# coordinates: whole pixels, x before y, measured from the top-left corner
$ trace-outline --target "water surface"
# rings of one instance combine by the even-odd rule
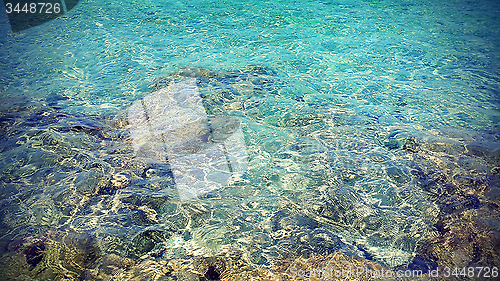
[[[237,260],[256,269],[285,273],[292,260],[341,253],[390,268],[431,270],[438,267],[498,266],[500,123],[499,99],[500,39],[499,4],[495,1],[239,1],[82,1],[64,16],[37,27],[12,34],[5,13],[1,18],[0,88],[1,94],[0,191],[1,206],[2,266],[8,279],[22,274],[41,280],[59,278],[111,278],[110,265],[129,277],[150,274],[137,265],[151,264],[172,270],[154,272],[155,278],[185,275],[171,263],[181,260],[199,265],[200,276],[238,278],[228,265]],[[184,131],[186,138],[203,139],[202,147],[181,139],[182,148],[194,154],[224,142],[238,129],[244,142],[244,173],[229,181],[214,179],[224,183],[185,201],[177,187],[172,152],[160,155],[165,161],[138,157],[129,109],[160,89],[194,78],[204,112],[202,124],[210,133]],[[228,157],[225,173],[234,172]]]

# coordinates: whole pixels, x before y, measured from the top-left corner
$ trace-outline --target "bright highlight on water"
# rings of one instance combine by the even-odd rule
[[[228,127],[237,129],[225,133],[231,135],[225,139],[220,129],[214,126],[220,118],[213,117],[210,125],[194,78],[159,90],[147,96],[141,101],[137,101],[129,108],[128,117],[130,125],[131,137],[134,142],[134,149],[137,157],[146,162],[161,163],[168,163],[175,179],[175,183],[181,200],[196,198],[209,192],[231,184],[230,178],[241,178],[247,168],[247,157],[245,144],[242,131],[238,119],[224,118],[235,123]],[[221,143],[216,144],[214,140]]]

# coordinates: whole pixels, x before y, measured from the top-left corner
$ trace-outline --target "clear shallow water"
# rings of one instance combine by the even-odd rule
[[[484,235],[496,241],[493,233],[499,229],[494,206],[498,206],[499,123],[499,6],[495,1],[482,2],[448,1],[437,4],[417,1],[139,1],[134,3],[83,1],[67,15],[40,26],[14,34],[10,32],[5,14],[2,16],[1,65],[2,129],[4,131],[1,150],[2,232],[7,255],[27,253],[13,241],[33,236],[59,241],[48,233],[68,232],[89,234],[99,254],[92,255],[87,265],[113,254],[137,260],[145,255],[158,260],[187,258],[193,255],[215,255],[229,246],[242,250],[244,262],[269,266],[285,257],[310,254],[326,255],[339,251],[366,258],[392,268],[403,265],[415,266],[415,256],[425,260],[427,268],[433,264],[463,266],[473,264],[499,265],[478,235]],[[174,186],[164,180],[170,177],[168,165],[136,160],[126,113],[133,103],[151,93],[151,85],[176,72],[175,77],[196,76],[207,114],[239,118],[249,162],[243,179],[193,201],[179,201]],[[450,250],[446,254],[420,245],[434,245],[435,240],[457,238],[443,229],[457,224],[450,217],[477,217],[470,223],[490,226],[472,239],[481,250],[460,250],[461,243],[442,246]],[[51,264],[45,255],[40,263],[27,263],[41,272]],[[193,66],[215,74],[197,74]],[[84,270],[75,266],[68,271],[79,274]]]

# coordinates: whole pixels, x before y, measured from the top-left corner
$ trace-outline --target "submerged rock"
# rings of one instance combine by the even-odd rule
[[[435,263],[441,268],[465,268],[473,266],[493,267],[499,265],[499,238],[500,222],[497,210],[500,205],[499,197],[494,195],[497,191],[498,179],[495,168],[495,144],[487,139],[482,142],[474,141],[464,138],[458,142],[445,139],[434,141],[418,140],[420,145],[418,151],[412,151],[412,159],[418,162],[417,166],[413,166],[411,172],[420,187],[437,203],[441,210],[435,228],[439,231],[428,237],[424,243],[420,244],[417,250],[417,255],[429,263]]]
[[[41,230],[39,234],[31,235],[27,235],[21,238],[17,238],[7,246],[7,252],[2,255],[0,266],[0,276],[2,280],[13,280],[19,277],[24,276],[33,280],[55,280],[62,277],[71,278],[79,278],[87,270],[94,268],[101,254],[101,252],[94,238],[84,233],[73,232],[55,231],[51,230],[47,231]]]

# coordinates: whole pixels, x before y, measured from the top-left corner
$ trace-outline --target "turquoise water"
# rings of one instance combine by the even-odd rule
[[[341,252],[380,263],[389,268],[416,268],[421,260],[426,270],[437,266],[498,266],[498,247],[483,241],[498,241],[498,229],[500,138],[499,86],[500,82],[500,4],[496,1],[220,1],[81,1],[71,12],[46,24],[13,34],[3,12],[0,24],[0,75],[2,140],[0,145],[1,233],[4,249],[3,264],[10,264],[9,256],[26,254],[27,270],[43,279],[51,265],[47,254],[33,254],[30,249],[50,249],[46,241],[31,247],[16,241],[34,239],[59,241],[55,233],[68,233],[93,244],[88,264],[66,267],[68,276],[77,276],[110,254],[137,260],[189,259],[194,256],[213,256],[230,247],[241,251],[246,264],[271,267],[286,257],[325,255]],[[143,99],[170,77],[181,80],[187,77],[196,78],[207,115],[236,118],[241,126],[248,163],[242,177],[198,198],[180,201],[168,164],[137,159],[128,112],[134,102]],[[434,241],[457,238],[449,231],[462,216],[483,231],[466,239],[477,250],[463,250],[462,244],[442,244],[448,253],[435,253]]]

